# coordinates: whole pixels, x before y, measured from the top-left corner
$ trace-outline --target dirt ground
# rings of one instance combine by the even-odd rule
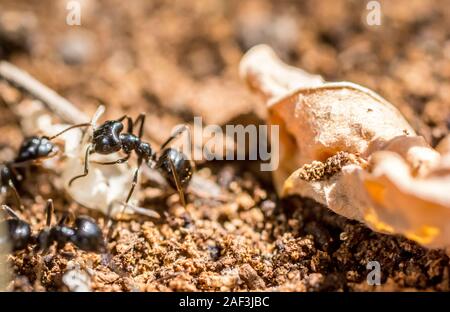
[[[381,1],[382,26],[367,26],[365,1],[203,1],[199,0],[181,1],[82,1],[81,26],[67,26],[65,1],[0,0],[0,57],[22,68],[91,115],[101,102],[107,106],[107,117],[115,118],[126,112],[133,116],[143,111],[148,115],[145,138],[160,144],[175,124],[192,121],[194,116],[202,116],[205,123],[264,123],[264,109],[260,100],[250,94],[237,75],[238,63],[244,52],[256,43],[268,43],[289,63],[333,81],[352,81],[373,89],[398,107],[418,133],[434,145],[450,130],[450,1],[417,0]],[[197,175],[208,181],[223,195],[220,200],[204,198],[188,192],[187,209],[178,204],[177,194],[155,199],[145,190],[139,194],[144,206],[153,208],[164,217],[157,221],[137,217],[117,224],[106,254],[85,253],[68,244],[62,251],[51,250],[46,256],[33,252],[32,248],[15,253],[11,258],[15,274],[10,290],[68,290],[62,279],[67,270],[75,268],[87,273],[93,291],[216,291],[220,290],[309,291],[339,291],[450,290],[449,253],[443,250],[427,250],[404,238],[377,234],[358,223],[339,216],[311,200],[297,197],[278,199],[269,178],[256,171],[252,163],[238,161],[197,163]],[[58,186],[58,173],[33,168],[32,174],[20,190],[27,208],[24,215],[36,231],[44,224],[43,206],[46,198],[54,198],[56,208],[92,215],[104,227],[104,216],[81,207],[68,198]],[[23,137],[18,121],[5,104],[5,94],[0,93],[1,161],[7,161],[11,153],[4,152],[18,147]],[[379,260],[382,273],[382,286],[368,286],[366,263]]]

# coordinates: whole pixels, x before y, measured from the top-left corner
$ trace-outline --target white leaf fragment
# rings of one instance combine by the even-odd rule
[[[297,194],[313,198],[341,215],[363,222],[376,231],[393,234],[399,233],[428,247],[450,247],[450,144],[449,138],[435,150],[428,145],[423,137],[418,136],[398,110],[391,104],[372,91],[351,82],[329,83],[295,68],[283,64],[267,46],[256,46],[247,53],[241,62],[241,74],[251,88],[264,96],[268,108],[269,122],[280,126],[280,167],[273,173],[277,189],[281,195]],[[332,176],[320,177],[330,160],[341,151],[352,155],[360,161],[343,164]],[[304,177],[317,177],[311,180]]]

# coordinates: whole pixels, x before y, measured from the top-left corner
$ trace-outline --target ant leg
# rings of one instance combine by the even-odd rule
[[[121,122],[122,122],[126,119],[129,118],[128,115],[123,115],[123,116],[117,119],[116,120],[116,121]]]
[[[138,135],[139,139],[141,139],[143,135],[145,120],[146,116],[145,113],[141,113],[136,119],[134,122],[136,126],[139,122],[140,123],[139,128]]]
[[[123,122],[126,118],[127,122],[127,131],[128,133],[132,133],[133,132],[133,128],[134,126],[132,118],[127,115],[125,115],[116,120],[119,122]]]
[[[131,188],[123,205],[121,210],[120,214],[123,214],[125,210],[128,206],[128,203],[134,191],[136,185],[138,181],[138,176],[141,164],[142,164],[142,158],[139,158],[138,161],[137,167],[134,173],[132,184]]]
[[[52,199],[48,199],[45,211],[46,211],[46,225],[48,228],[51,224],[52,218],[54,212],[54,208],[53,201]]]
[[[21,219],[15,211],[8,206],[6,205],[2,205],[2,209],[6,211],[5,212],[15,219],[20,220],[21,220]]]
[[[160,150],[164,149],[167,145],[168,145],[175,139],[179,136],[186,131],[189,131],[189,129],[187,125],[183,125],[175,131],[161,146]]]
[[[20,211],[23,211],[23,207],[20,196],[16,188],[11,180],[9,180],[8,183],[9,187],[12,191],[13,192],[16,203]]]
[[[172,160],[173,159],[168,158],[168,159],[171,169],[175,182],[177,190],[178,191],[181,203],[185,208],[186,206],[186,204],[184,192],[180,182],[178,174],[177,174],[175,166]]]
[[[125,157],[124,158],[109,162],[101,162],[93,161],[93,163],[103,165],[110,165],[121,164],[125,162],[130,158],[131,154],[129,154]]]
[[[19,181],[23,180],[23,176],[18,172],[15,165],[17,163],[11,163],[10,166],[10,168],[14,175]]]
[[[89,172],[89,156],[91,152],[92,148],[92,147],[91,143],[86,150],[84,162],[84,173],[80,175],[73,177],[69,182],[69,187],[71,186],[74,181],[80,178],[87,176]]]
[[[127,115],[123,115],[123,116],[117,119],[116,120],[116,121],[121,122],[123,122],[124,119],[127,118]]]
[[[91,123],[81,123],[83,124],[79,124],[71,126],[63,130],[55,135],[52,136],[47,139],[52,140],[68,131],[76,128],[85,127],[91,126]]]
[[[107,229],[107,232],[106,241],[109,242],[112,236],[114,227],[113,228],[114,221],[111,217],[112,207],[113,209],[114,203],[113,201],[112,203],[110,203],[108,207],[106,216],[105,221],[105,225]]]
[[[136,185],[138,181],[138,176],[141,164],[142,164],[142,159],[140,159],[139,158],[137,167],[134,173],[132,184],[131,188],[127,196],[125,203],[127,204],[129,201],[134,191]],[[125,204],[124,207],[125,209]]]
[[[62,225],[66,224],[67,221],[71,222],[76,219],[75,218],[73,213],[69,211],[64,211],[59,221],[58,220],[58,225],[62,226]]]
[[[19,168],[28,167],[29,165],[36,164],[38,161],[38,159],[32,159],[30,160],[18,161],[10,164],[11,169],[15,168]],[[39,161],[41,159],[40,157]]]

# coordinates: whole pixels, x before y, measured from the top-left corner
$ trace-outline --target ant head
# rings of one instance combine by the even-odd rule
[[[52,154],[56,153],[57,149],[55,145],[46,137],[42,137],[32,136],[33,137],[26,138],[23,142],[19,150],[18,155],[15,161],[19,162],[38,159],[52,156]]]
[[[93,141],[96,153],[103,154],[109,154],[120,151],[122,144],[120,138],[120,134],[123,129],[123,125],[120,121],[111,120],[107,121],[95,130],[93,136]]]

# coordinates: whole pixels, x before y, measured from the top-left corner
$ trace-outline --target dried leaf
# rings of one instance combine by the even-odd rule
[[[396,108],[371,90],[349,82],[329,83],[295,68],[283,64],[268,46],[256,46],[245,55],[241,63],[241,74],[251,87],[264,96],[268,107],[269,122],[280,126],[280,167],[274,173],[275,183],[280,194],[284,195],[295,194],[313,198],[341,215],[363,222],[376,231],[393,234],[398,233],[429,247],[450,246],[450,154],[448,148],[441,147],[442,154],[430,147],[422,137],[418,136]]]

